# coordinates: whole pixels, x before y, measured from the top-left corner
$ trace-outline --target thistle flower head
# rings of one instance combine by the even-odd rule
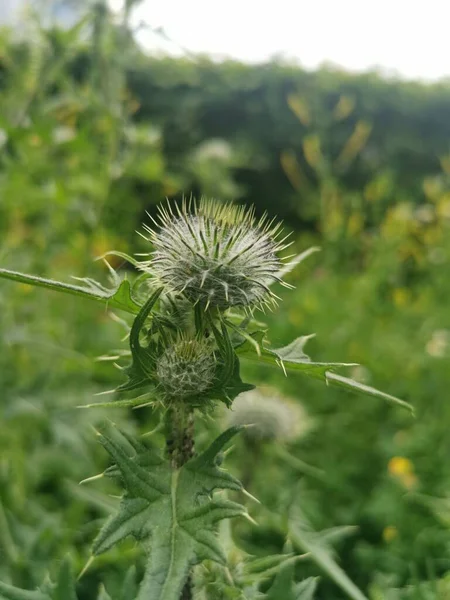
[[[232,306],[250,307],[274,304],[276,297],[269,287],[274,281],[280,281],[278,275],[282,264],[276,253],[285,248],[284,240],[278,240],[281,233],[281,223],[275,224],[264,216],[257,221],[253,209],[201,199],[200,203],[184,201],[181,207],[168,205],[160,209],[156,229],[144,226],[154,247],[150,260],[141,262],[141,268],[152,273],[173,293],[181,294],[193,304],[202,303],[205,307],[214,306],[222,310]]]
[[[217,361],[213,350],[207,340],[181,338],[172,345],[169,345],[156,362],[156,380],[164,397],[169,400],[185,399],[191,396],[197,396],[202,394],[212,387],[215,377]]]
[[[305,411],[301,404],[297,401],[283,397],[275,390],[269,389],[257,389],[241,394],[235,399],[229,419],[230,425],[253,425],[246,432],[247,437],[261,441],[269,441],[273,440],[284,441],[298,438],[309,429],[310,423]]]

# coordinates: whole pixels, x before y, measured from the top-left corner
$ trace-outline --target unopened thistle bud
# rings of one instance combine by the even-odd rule
[[[173,208],[168,204],[160,210],[156,229],[144,226],[154,247],[150,260],[141,262],[142,270],[150,272],[160,280],[170,292],[182,295],[194,304],[201,303],[206,308],[210,306],[223,310],[233,306],[243,307],[268,306],[276,302],[276,297],[269,286],[276,281],[280,282],[279,273],[282,265],[277,253],[285,248],[284,239],[280,240],[281,224],[269,221],[265,215],[257,221],[253,209],[202,199],[198,205],[193,201]]]
[[[168,346],[164,352],[157,361],[156,368],[156,380],[162,394],[167,400],[182,400],[194,396],[200,396],[213,386],[215,377],[217,360],[211,347],[206,340],[188,339],[180,339],[172,345]]]
[[[265,390],[257,389],[241,394],[235,399],[229,419],[230,425],[253,425],[245,432],[248,437],[256,440],[265,441],[277,440],[282,441],[287,441],[299,438],[310,428],[310,421],[303,407],[298,401],[281,396],[276,390],[266,388]]]

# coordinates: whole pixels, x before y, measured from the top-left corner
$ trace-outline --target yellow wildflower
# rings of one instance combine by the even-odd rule
[[[385,527],[382,533],[383,540],[387,543],[389,543],[393,541],[398,535],[398,531],[396,527],[392,525],[388,525],[390,526]]]

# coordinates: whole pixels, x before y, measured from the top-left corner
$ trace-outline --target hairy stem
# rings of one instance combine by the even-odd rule
[[[166,450],[169,458],[174,469],[178,469],[184,465],[194,454],[194,416],[193,409],[181,402],[176,404],[168,411],[166,419]],[[181,593],[180,600],[192,600],[193,596],[191,575],[189,575]]]
[[[193,437],[194,429],[193,409],[181,403],[175,405],[168,410],[166,421],[166,449],[168,457],[170,460],[173,468],[177,469],[184,465],[194,454],[194,441]]]

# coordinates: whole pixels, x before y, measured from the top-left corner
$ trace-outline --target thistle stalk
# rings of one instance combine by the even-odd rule
[[[168,410],[166,416],[166,452],[173,469],[180,469],[194,454],[194,413],[193,408],[181,402],[179,402]],[[192,578],[190,573],[180,594],[180,600],[192,600]]]
[[[169,408],[166,414],[166,452],[173,468],[177,469],[183,466],[194,454],[194,413],[193,408],[186,404],[180,402]]]

